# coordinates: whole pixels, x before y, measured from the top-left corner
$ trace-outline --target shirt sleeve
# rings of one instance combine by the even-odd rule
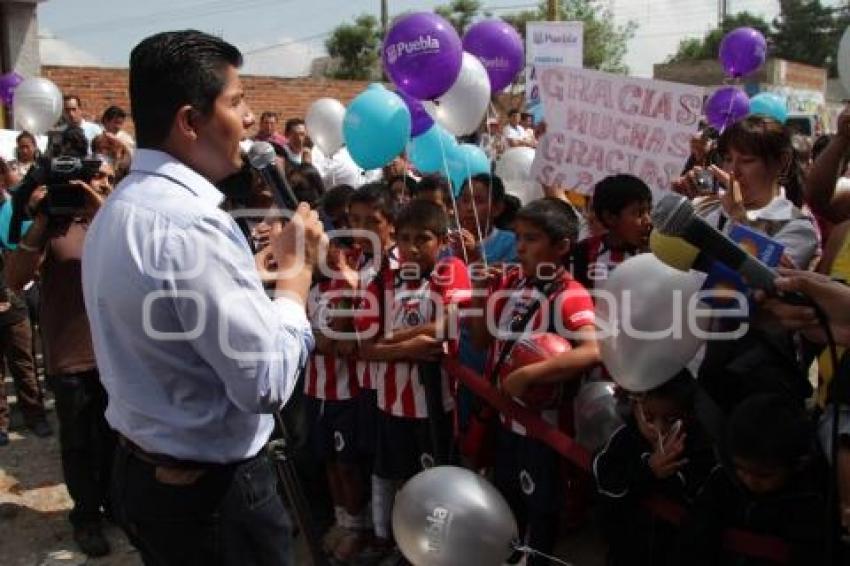
[[[176,318],[185,330],[182,339],[187,340],[222,382],[227,396],[240,410],[250,413],[269,413],[280,409],[292,393],[298,375],[315,343],[303,304],[283,296],[272,301],[265,293],[247,243],[232,218],[224,217],[205,216],[187,227],[170,233],[162,257],[170,275],[163,283],[165,297],[171,300]]]
[[[560,305],[561,320],[565,328],[571,331],[575,331],[585,326],[594,324],[595,320],[594,313],[594,305],[589,293],[581,284],[575,281],[571,281],[561,293],[558,298]]]
[[[818,243],[817,234],[814,225],[809,219],[803,218],[789,221],[780,231],[773,236],[773,239],[785,246],[785,252],[792,260],[798,269],[808,269],[811,261],[814,257],[817,251]]]
[[[438,263],[435,269],[433,279],[434,288],[442,298],[444,304],[454,303],[459,304],[468,303],[471,298],[472,288],[470,276],[465,264],[459,258],[449,258]]]

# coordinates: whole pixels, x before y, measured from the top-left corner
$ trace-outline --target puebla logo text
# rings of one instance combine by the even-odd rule
[[[404,55],[412,55],[427,52],[434,52],[440,50],[440,44],[438,39],[428,35],[424,36],[420,36],[416,39],[408,42],[399,42],[389,45],[386,50],[387,59],[390,64],[394,63],[397,59]]]

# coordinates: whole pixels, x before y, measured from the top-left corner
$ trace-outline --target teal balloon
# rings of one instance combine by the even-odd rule
[[[417,170],[424,174],[437,173],[446,174],[445,165],[449,155],[453,154],[458,145],[454,137],[441,126],[436,123],[427,130],[412,139],[408,149],[408,157]]]
[[[406,104],[399,96],[378,84],[372,84],[352,101],[346,111],[343,122],[343,136],[350,155],[356,164],[364,169],[373,169],[381,167],[403,152],[411,132],[411,116]]]
[[[451,155],[448,156],[448,176],[451,181],[454,193],[457,198],[464,183],[469,177],[482,173],[491,173],[490,162],[483,150],[476,145],[468,144],[460,144]]]
[[[17,248],[17,245],[9,242],[9,236],[12,214],[12,199],[7,199],[0,204],[0,242],[4,248],[13,250]],[[32,221],[23,221],[21,224],[21,235],[24,236],[32,223]]]
[[[784,124],[787,118],[788,112],[785,99],[777,94],[768,92],[764,92],[755,96],[750,99],[750,115],[754,115],[758,114],[770,117]]]

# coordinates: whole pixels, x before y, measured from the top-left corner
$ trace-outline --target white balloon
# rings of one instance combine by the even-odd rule
[[[455,136],[461,136],[473,133],[479,128],[489,103],[491,94],[489,77],[484,67],[478,58],[464,51],[460,73],[455,82],[447,92],[434,101],[423,101],[423,106],[435,121]]]
[[[501,566],[511,554],[518,533],[517,523],[509,506],[498,490],[479,475],[467,469],[451,466],[440,466],[425,470],[409,480],[396,495],[392,512],[393,532],[400,550],[411,563],[418,566]]]
[[[338,100],[330,98],[320,98],[311,104],[305,118],[305,124],[308,134],[316,146],[327,156],[331,156],[339,150],[344,144],[343,133],[343,121],[345,114],[345,108]]]
[[[846,92],[850,92],[850,27],[848,27],[843,34],[840,41],[837,56],[837,70],[840,81]]]
[[[649,252],[632,257],[619,265],[597,288],[599,292],[595,295],[597,321],[600,331],[599,341],[602,360],[615,382],[628,391],[643,392],[661,385],[685,367],[696,354],[704,341],[697,335],[707,321],[693,316],[691,299],[700,289],[706,276],[693,272],[685,273],[667,266]]]
[[[576,441],[591,452],[595,452],[603,446],[615,431],[623,422],[618,410],[614,384],[608,381],[589,381],[582,384],[574,400],[574,417],[576,436]]]
[[[506,192],[515,196],[524,204],[543,197],[542,186],[532,177],[531,170],[535,155],[535,150],[528,147],[514,147],[507,150],[496,163],[495,173],[503,182]]]
[[[13,104],[13,111],[17,128],[28,131],[34,134],[42,134],[54,126],[61,116],[63,105],[62,93],[52,81],[41,77],[34,77],[24,80],[16,89]]]

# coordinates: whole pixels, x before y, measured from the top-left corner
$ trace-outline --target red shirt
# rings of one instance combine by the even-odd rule
[[[452,303],[457,304],[468,301],[471,295],[471,284],[465,264],[457,258],[447,258],[440,261],[429,276],[414,280],[401,280],[400,271],[395,271],[392,284],[385,286],[383,321],[376,317],[363,316],[358,320],[357,325],[362,330],[380,324],[383,335],[424,325],[435,321],[438,311],[444,312],[447,305]],[[393,416],[405,418],[428,418],[424,387],[419,380],[419,361],[411,361],[375,362],[370,366],[373,383],[377,386],[378,408]],[[447,373],[441,372],[444,411],[453,410],[454,403]],[[369,288],[369,300],[379,299],[380,287],[374,283]],[[448,348],[456,350],[457,328]],[[373,313],[382,310],[373,308]]]
[[[530,333],[568,331],[573,332],[585,326],[594,324],[594,308],[592,299],[586,289],[565,271],[562,276],[560,289],[541,304],[524,329]],[[505,342],[509,337],[512,321],[522,317],[539,293],[532,280],[524,276],[521,269],[514,269],[506,274],[493,290],[488,303],[493,304],[494,317],[502,336],[497,336],[489,350],[486,370],[487,374],[491,374],[498,360]],[[516,433],[525,436],[526,431],[519,423],[503,416],[502,423]],[[558,411],[554,409],[540,412],[542,418],[553,425],[558,425]]]

